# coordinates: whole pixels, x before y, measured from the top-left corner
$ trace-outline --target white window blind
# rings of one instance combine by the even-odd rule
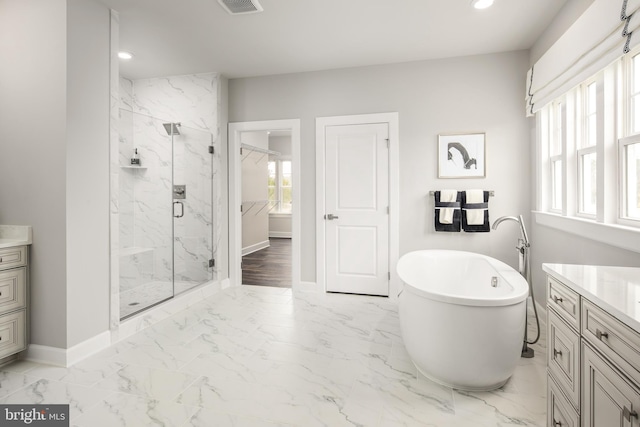
[[[640,44],[640,12],[634,13],[640,9],[640,0],[595,0],[592,4],[565,33],[534,65],[527,74],[526,87],[526,107],[528,115],[532,115],[554,99],[575,87],[626,53],[636,45]]]

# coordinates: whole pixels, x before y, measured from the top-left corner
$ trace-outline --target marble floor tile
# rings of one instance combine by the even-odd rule
[[[0,398],[4,398],[11,394],[16,392],[38,381],[38,377],[33,377],[19,373],[6,371],[2,371],[0,374]]]
[[[396,302],[377,297],[293,291],[289,289],[258,286],[243,286],[228,288],[132,336],[70,368],[58,368],[30,362],[19,362],[0,368],[0,403],[67,403],[71,405],[72,425],[77,427],[206,426],[276,427],[281,426],[353,426],[376,427],[414,426],[465,427],[544,426],[546,421],[546,340],[544,323],[539,342],[530,346],[536,351],[534,359],[520,359],[512,378],[500,389],[489,392],[463,392],[436,384],[418,374],[404,346]],[[536,327],[529,318],[531,334]]]
[[[290,424],[278,423],[259,419],[240,416],[231,415],[220,412],[202,408],[199,408],[195,414],[182,426],[185,427],[269,427],[294,427]]]
[[[172,371],[148,368],[137,366],[130,366],[120,370],[97,384],[95,388],[115,391],[142,396],[148,398],[162,400],[173,400],[197,379],[196,375],[188,374]]]
[[[93,385],[103,380],[115,372],[125,367],[123,363],[108,360],[96,359],[90,359],[80,362],[68,368],[46,365],[41,365],[33,368],[28,371],[28,375],[40,378],[88,386]]]
[[[181,427],[197,412],[197,408],[189,407],[171,402],[157,400],[121,393],[115,393],[99,402],[84,414],[71,422],[71,427],[134,427],[154,427],[158,426],[169,427]]]
[[[170,370],[178,370],[197,357],[201,352],[200,350],[190,349],[178,344],[171,344],[160,339],[152,342],[144,342],[139,345],[114,356],[112,360],[129,365],[135,365]]]
[[[111,392],[90,387],[79,385],[44,379],[40,379],[0,400],[4,404],[69,404],[70,417],[72,420],[88,411],[91,407],[110,394]]]
[[[44,364],[39,363],[26,360],[19,360],[12,363],[0,367],[0,372],[6,372],[23,373],[23,374],[36,367],[49,366]]]

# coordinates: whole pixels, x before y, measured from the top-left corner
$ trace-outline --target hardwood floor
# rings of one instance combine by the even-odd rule
[[[253,285],[291,288],[291,274],[292,262],[291,239],[275,238],[271,238],[269,247],[242,257],[243,266],[242,271],[242,283],[246,285]]]

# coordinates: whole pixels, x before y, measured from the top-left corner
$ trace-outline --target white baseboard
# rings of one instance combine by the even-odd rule
[[[316,282],[312,282],[300,281],[296,287],[295,285],[295,290],[299,291],[312,292],[321,292],[322,290],[317,286]]]
[[[242,256],[244,256],[252,253],[266,248],[270,246],[270,244],[269,239],[265,241],[261,242],[242,248]]]
[[[30,361],[63,367],[67,367],[67,350],[55,347],[45,346],[34,344],[30,344],[25,355],[25,359]]]
[[[292,232],[272,231],[269,232],[269,237],[272,238],[292,238]]]
[[[230,287],[232,286],[231,282],[229,278],[226,278],[221,281],[221,289],[225,289]]]
[[[108,348],[111,344],[111,331],[105,331],[68,349],[61,349],[61,348],[31,344],[27,350],[25,358],[30,361],[64,367],[68,367],[104,349]]]

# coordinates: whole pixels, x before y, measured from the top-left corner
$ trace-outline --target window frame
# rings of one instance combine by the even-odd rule
[[[565,135],[563,131],[566,122],[563,118],[563,109],[566,101],[561,99],[553,102],[550,106],[549,115],[549,132],[547,152],[548,152],[549,181],[548,208],[550,212],[561,213],[565,211],[565,196],[566,192],[565,173],[566,166],[565,157]],[[560,163],[560,206],[555,205],[557,188],[556,181],[557,175],[554,167],[556,163]],[[558,140],[560,151],[554,154],[553,148]]]
[[[579,95],[576,100],[576,106],[580,108],[578,117],[580,121],[580,125],[576,127],[581,131],[576,136],[576,210],[576,216],[594,220],[597,218],[598,206],[598,178],[596,175],[596,201],[595,212],[586,212],[584,209],[585,202],[584,197],[585,177],[583,173],[584,169],[584,156],[592,154],[596,154],[596,165],[599,160],[598,155],[598,145],[602,143],[599,139],[598,125],[599,119],[604,113],[598,109],[600,103],[598,98],[599,88],[598,86],[603,84],[600,72],[599,74],[587,80],[580,86]],[[589,105],[592,100],[588,90],[593,86],[594,87],[595,105],[595,111],[590,110]],[[595,135],[592,135],[590,127],[590,119],[595,120]]]
[[[292,213],[292,208],[288,211],[282,211],[283,188],[291,188],[291,194],[293,197],[293,182],[291,182],[291,185],[283,187],[282,183],[283,177],[283,169],[282,162],[288,161],[289,162],[293,161],[288,157],[279,157],[275,159],[270,159],[269,162],[275,162],[275,173],[276,171],[275,181],[276,185],[275,186],[274,196],[276,197],[275,202],[275,207],[270,210],[269,213],[272,216],[290,216]]]
[[[634,227],[640,227],[640,218],[636,218],[625,216],[627,209],[627,162],[625,150],[629,145],[640,144],[640,132],[618,140],[618,176],[620,189],[618,222],[623,225]]]

